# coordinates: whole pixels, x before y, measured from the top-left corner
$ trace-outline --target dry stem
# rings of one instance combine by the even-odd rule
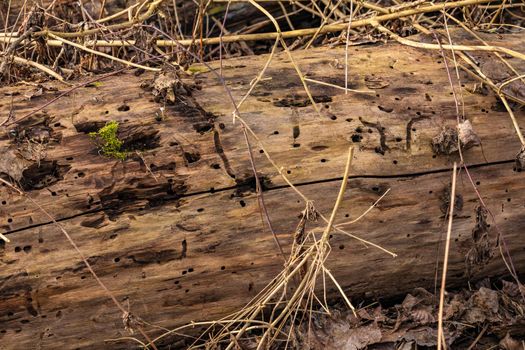
[[[446,283],[446,279],[448,264],[448,259],[450,247],[450,243],[454,210],[455,203],[456,181],[457,165],[455,161],[453,167],[452,182],[450,198],[450,204],[448,218],[447,234],[446,239],[444,256],[442,276],[440,293],[440,297],[438,319],[438,342],[437,349],[440,350],[442,349],[442,339],[444,339],[443,330],[443,321],[444,299]],[[447,347],[443,344],[445,349]]]

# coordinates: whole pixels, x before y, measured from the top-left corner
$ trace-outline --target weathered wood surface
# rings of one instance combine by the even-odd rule
[[[48,107],[21,128],[5,131],[0,142],[2,150],[2,171],[16,176],[17,166],[27,167],[20,182],[29,195],[63,223],[109,288],[122,300],[129,300],[132,312],[158,326],[172,327],[194,320],[218,318],[242,306],[278,272],[282,265],[272,238],[260,220],[246,148],[238,123],[231,124],[231,109],[224,91],[210,73],[199,75],[201,90],[194,91],[191,99],[166,107],[164,121],[155,120],[160,106],[140,84],[152,76],[124,74],[78,90]],[[406,292],[417,286],[433,288],[438,244],[445,230],[444,199],[454,156],[433,155],[429,142],[444,126],[455,124],[455,106],[449,93],[447,75],[436,54],[392,44],[381,46],[361,46],[352,49],[350,87],[367,90],[365,79],[379,85],[374,94],[350,93],[320,85],[309,84],[322,110],[320,117],[309,104],[284,54],[279,54],[268,71],[271,80],[265,80],[240,110],[277,163],[324,214],[329,212],[336,196],[348,146],[356,145],[350,187],[337,222],[357,217],[389,187],[392,192],[361,223],[347,228],[355,234],[399,253],[398,259],[334,234],[332,255],[329,265],[350,296],[387,297]],[[103,343],[107,339],[125,334],[119,312],[94,281],[60,232],[29,202],[4,188],[0,190],[2,231],[13,241],[0,249],[0,343],[6,349],[31,348],[129,348],[129,343]],[[462,75],[466,115],[484,144],[464,152],[486,203],[494,213],[518,269],[525,266],[522,235],[524,176],[515,170],[513,160],[520,146],[507,113],[501,110],[492,94],[468,93],[475,81]],[[265,182],[267,206],[279,236],[285,243],[289,240],[305,204],[290,190],[253,142],[258,170]],[[477,199],[463,171],[457,185],[464,205],[454,221],[449,283],[453,286],[465,281],[465,256],[473,245],[471,234],[476,224]],[[148,171],[138,155],[121,162],[101,156],[87,134],[110,120],[119,120],[123,138],[142,148],[141,154],[159,182]],[[343,49],[294,52],[301,68],[310,78],[343,85]],[[264,64],[265,57],[225,61],[224,78],[239,101],[254,76]],[[16,119],[58,94],[52,90],[25,100],[39,88],[21,85],[19,95],[7,95],[14,88],[3,88],[0,103],[6,116],[12,100]],[[487,265],[474,267],[473,278],[505,274],[505,268],[494,247],[495,233],[493,225],[488,231],[495,256]],[[46,145],[40,163],[22,158],[39,139]],[[496,42],[514,48],[524,47],[519,37],[507,37]],[[515,111],[520,124],[525,122],[523,111]]]
[[[28,189],[52,182],[42,190],[32,192],[33,196],[59,219],[101,209],[122,212],[129,205],[137,208],[192,194],[227,188],[253,180],[240,127],[231,123],[232,108],[222,87],[211,74],[201,75],[203,90],[194,92],[195,100],[167,107],[166,118],[163,122],[155,121],[161,105],[154,102],[151,94],[140,87],[141,83],[151,81],[151,77],[127,74],[73,92],[71,97],[59,100],[32,119],[40,121],[47,119],[46,125],[34,127],[22,141],[32,137],[37,139],[44,129],[50,134],[43,168],[35,165],[25,175],[31,180]],[[350,87],[367,90],[365,80],[375,80],[374,85],[388,85],[372,94],[354,93],[346,95],[340,90],[310,83],[313,95],[318,99],[333,101],[319,104],[323,118],[310,107],[285,108],[277,106],[309,104],[297,77],[283,55],[277,56],[275,68],[267,70],[271,80],[263,81],[243,106],[243,116],[261,138],[275,161],[289,172],[288,177],[295,183],[323,181],[341,176],[348,145],[358,145],[352,172],[353,176],[388,176],[436,171],[449,168],[455,158],[432,155],[430,143],[444,125],[452,125],[456,122],[454,102],[449,92],[446,72],[438,57],[405,47],[399,47],[397,58],[390,58],[392,45],[381,49],[374,47],[356,47],[351,57]],[[471,93],[464,89],[465,111],[484,145],[464,153],[469,165],[513,160],[520,147],[510,119],[493,95]],[[142,148],[144,158],[162,180],[158,182],[151,176],[138,156],[122,164],[100,156],[87,133],[95,130],[109,120],[117,120],[126,131],[124,136],[129,142]],[[308,77],[343,85],[343,69],[333,67],[341,64],[342,50],[313,50],[294,53]],[[9,206],[1,223],[4,230],[15,230],[49,221],[46,217],[16,196],[6,195]],[[264,61],[261,57],[257,60],[238,59],[226,64],[223,73],[238,102]],[[0,103],[7,113],[14,97],[15,118],[22,116],[59,92],[49,92],[24,102],[24,95],[33,95],[40,88],[26,87],[20,96],[3,96]],[[277,187],[286,184],[264,157],[258,157],[258,169],[266,178],[266,187]],[[20,147],[4,132],[0,148],[10,154]],[[519,47],[519,38],[508,36],[503,45]],[[476,81],[464,75],[461,82],[472,90]],[[383,128],[384,146],[378,129],[367,123],[379,124]],[[384,148],[385,155],[377,152],[378,147]],[[187,105],[197,102],[197,108]],[[114,205],[120,197],[122,204]],[[225,149],[224,155],[216,149]]]

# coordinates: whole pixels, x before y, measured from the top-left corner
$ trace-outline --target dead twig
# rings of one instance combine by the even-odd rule
[[[44,65],[24,58],[16,56],[12,56],[12,59],[14,63],[25,65],[33,67],[54,78],[59,81],[64,81],[63,77],[48,67]]]
[[[340,32],[348,29],[348,23],[337,23],[324,26],[318,33],[318,28],[310,28],[279,32],[249,34],[229,35],[219,37],[201,38],[202,45],[213,45],[221,43],[228,43],[242,41],[250,41],[284,39],[315,35],[316,33],[323,34]],[[371,25],[375,22],[379,23],[420,14],[486,3],[493,1],[491,0],[462,0],[447,2],[394,12],[359,20],[354,20],[350,27],[353,29]],[[51,33],[62,38],[69,38],[86,36],[98,33],[102,28],[73,33],[49,31],[35,32],[35,36],[46,36]],[[97,40],[95,41],[87,41],[85,45],[94,46],[127,46],[136,45],[133,40],[128,41],[124,40]],[[176,40],[158,40],[154,43],[159,47],[166,46],[190,46],[194,44],[194,39]],[[137,20],[137,21],[124,23],[106,27],[107,30],[115,30],[129,27],[133,24],[137,24],[143,21]],[[48,41],[47,45],[52,46],[61,46],[60,41]],[[14,39],[14,37],[0,37],[0,41],[9,41]]]

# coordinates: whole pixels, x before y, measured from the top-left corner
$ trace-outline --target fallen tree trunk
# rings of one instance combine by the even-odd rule
[[[232,107],[222,86],[211,72],[202,72],[190,95],[188,86],[176,89],[172,104],[155,98],[148,87],[154,79],[153,75],[124,73],[70,92],[31,117],[15,122],[27,114],[68,88],[54,84],[3,88],[0,102],[6,114],[13,107],[0,142],[3,156],[0,171],[24,190],[68,231],[103,281],[119,301],[129,301],[131,311],[151,324],[170,328],[198,320],[219,318],[243,306],[279,272],[283,264],[272,236],[261,220],[255,189],[255,181],[239,122],[232,124]],[[456,125],[456,112],[445,69],[438,54],[393,44],[378,46],[359,46],[351,49],[349,88],[365,91],[344,93],[343,89],[307,82],[320,111],[316,113],[285,53],[276,55],[264,78],[241,108],[241,115],[263,143],[252,142],[256,166],[264,188],[266,204],[275,230],[287,253],[299,216],[305,205],[265,156],[262,148],[321,213],[329,214],[338,191],[349,145],[356,147],[350,181],[336,224],[357,218],[389,188],[390,192],[362,221],[343,227],[352,233],[398,254],[398,258],[334,233],[329,267],[350,298],[390,298],[417,287],[434,288],[439,246],[444,234],[450,184],[450,167],[459,158],[446,134]],[[126,336],[120,313],[95,282],[74,250],[49,218],[32,203],[4,186],[0,191],[2,232],[12,241],[0,247],[0,297],[2,345],[9,349],[24,347],[58,348],[129,348],[129,343],[106,340]],[[525,256],[520,238],[524,226],[523,205],[524,181],[515,160],[521,146],[511,120],[496,98],[469,75],[462,73],[464,113],[482,144],[463,150],[465,159],[487,207],[491,210],[518,271],[525,266]],[[508,274],[498,252],[496,227],[484,211],[464,171],[460,171],[449,266],[448,286],[460,286],[469,280]],[[344,87],[344,48],[292,53],[307,78]],[[225,60],[222,72],[235,100],[240,101],[268,56]],[[96,132],[109,121],[118,121],[118,135],[131,154],[123,161],[102,155],[89,133]],[[510,47],[523,47],[523,37],[505,36],[503,41],[488,36],[489,42]],[[494,66],[485,55],[474,55],[482,68]],[[514,111],[519,123],[525,122],[523,111]],[[323,222],[310,223],[307,229],[324,226]],[[151,336],[164,332],[146,327]],[[510,93],[524,93],[516,84]],[[485,74],[499,74],[498,70],[486,69]]]

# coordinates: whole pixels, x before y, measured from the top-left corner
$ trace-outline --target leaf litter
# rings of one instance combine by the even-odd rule
[[[359,350],[363,349],[390,350],[435,349],[437,342],[437,326],[438,300],[435,295],[422,288],[417,288],[411,293],[406,295],[401,303],[385,307],[377,304],[360,309],[356,316],[348,310],[336,308],[331,315],[312,315],[312,322],[303,324],[295,332],[295,349],[316,350]],[[518,340],[523,337],[525,330],[525,306],[520,293],[525,287],[509,281],[500,281],[498,286],[492,286],[488,280],[480,282],[477,289],[471,290],[464,289],[447,293],[444,311],[444,333],[449,349],[469,349],[477,335],[486,327],[484,334],[471,349],[487,349],[489,343],[494,349],[519,350],[523,349],[522,341]]]

